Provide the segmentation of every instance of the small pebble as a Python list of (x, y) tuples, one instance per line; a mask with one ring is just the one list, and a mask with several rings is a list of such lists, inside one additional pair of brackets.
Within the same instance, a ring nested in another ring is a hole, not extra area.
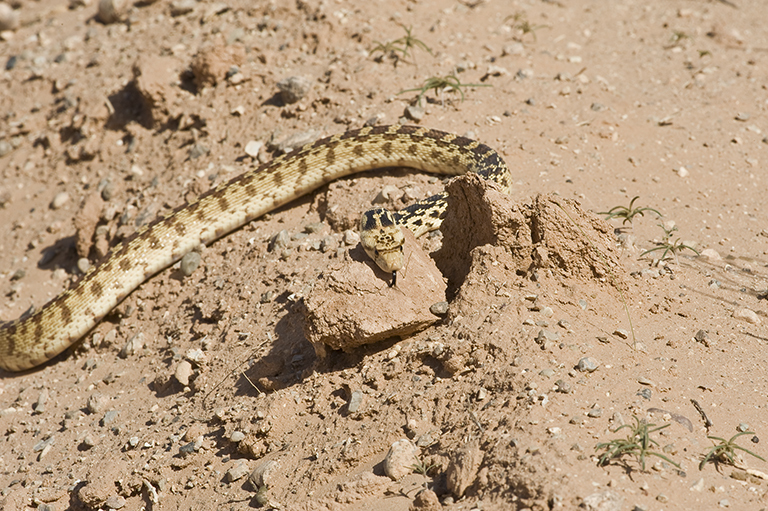
[(430, 312), (437, 316), (443, 316), (448, 313), (449, 303), (444, 301), (434, 303), (430, 307)]
[(393, 443), (385, 457), (384, 464), (384, 471), (387, 476), (396, 481), (413, 472), (412, 466), (418, 462), (418, 455), (420, 451), (409, 439), (402, 439)]
[(708, 347), (710, 346), (708, 333), (704, 330), (700, 330), (695, 334), (694, 338), (696, 341), (701, 343)]
[(709, 248), (702, 250), (700, 253), (701, 256), (706, 258), (712, 261), (718, 261), (722, 260), (722, 258), (718, 252), (714, 249), (710, 248)]
[(182, 360), (178, 365), (174, 373), (174, 377), (179, 383), (185, 387), (189, 385), (190, 378), (193, 372), (192, 364), (187, 360)]
[(410, 105), (405, 108), (404, 114), (407, 118), (416, 122), (420, 122), (423, 118), (425, 114), (425, 109), (417, 105)]
[(748, 424), (743, 422), (737, 426), (737, 431), (742, 432), (746, 432), (750, 429)]
[(38, 396), (37, 402), (33, 407), (33, 412), (36, 414), (41, 414), (45, 412), (46, 406), (45, 406), (49, 397), (49, 393), (47, 389), (43, 389)]
[(228, 482), (233, 482), (238, 480), (246, 476), (250, 472), (250, 468), (245, 460), (239, 459), (234, 464), (226, 473), (226, 478)]
[(90, 264), (89, 260), (86, 258), (79, 258), (77, 262), (77, 266), (78, 270), (81, 274), (86, 274), (89, 269), (91, 265)]
[(302, 132), (298, 132), (291, 135), (278, 142), (273, 144), (275, 149), (279, 152), (286, 153), (292, 150), (303, 146), (314, 141), (318, 138), (318, 132), (311, 130)]
[(12, 31), (17, 29), (19, 25), (19, 18), (18, 14), (11, 6), (4, 2), (0, 2), (0, 31)]
[(578, 370), (584, 372), (592, 372), (596, 371), (599, 365), (596, 359), (589, 357), (585, 357), (580, 359), (577, 366)]
[(256, 141), (252, 140), (247, 143), (245, 147), (245, 153), (249, 156), (256, 159), (259, 155), (261, 149), (264, 145), (264, 143), (260, 141)]
[(312, 82), (306, 78), (298, 76), (291, 76), (293, 77), (286, 78), (277, 83), (277, 88), (279, 89), (281, 98), (285, 104), (292, 104), (304, 98), (311, 88)]
[(567, 394), (571, 392), (571, 387), (570, 383), (561, 379), (560, 379), (555, 382), (556, 392)]
[(385, 185), (373, 200), (373, 204), (381, 204), (389, 202), (391, 200), (395, 200), (402, 196), (402, 193), (399, 188), (393, 185)]
[[(4, 140), (0, 140), (0, 157), (4, 156), (12, 151), (15, 148), (8, 141)], [(5, 70), (11, 70), (15, 65), (17, 60), (15, 57), (11, 57), (6, 63)], [(3, 203), (8, 202), (7, 198)]]
[(112, 509), (119, 509), (123, 508), (126, 504), (126, 499), (121, 496), (110, 496), (105, 502), (104, 504), (107, 508)]
[(602, 409), (600, 408), (594, 407), (596, 408), (591, 408), (587, 413), (588, 417), (593, 418), (598, 418), (602, 416)]
[(343, 236), (343, 240), (346, 245), (351, 246), (356, 246), (360, 241), (360, 237), (358, 233), (353, 230), (349, 229), (344, 232)]
[(358, 412), (361, 406), (363, 398), (363, 393), (358, 390), (354, 390), (351, 394), (348, 404), (348, 413), (354, 413)]
[(119, 411), (115, 410), (108, 410), (104, 415), (100, 421), (101, 426), (105, 426), (109, 424), (116, 419), (119, 413)]
[(194, 143), (189, 151), (189, 155), (190, 159), (196, 159), (209, 153), (210, 149), (206, 146), (200, 143)]
[(189, 277), (199, 266), (201, 262), (201, 254), (197, 251), (189, 252), (182, 257), (180, 264), (180, 270), (184, 276)]
[(272, 252), (273, 251), (282, 249), (287, 247), (287, 246), (290, 241), (290, 233), (286, 230), (282, 230), (272, 236), (268, 245), (268, 251)]
[(89, 412), (93, 414), (97, 414), (102, 412), (109, 406), (110, 398), (98, 392), (94, 392), (94, 393), (90, 395), (87, 401), (86, 407)]
[(613, 332), (613, 336), (614, 335), (621, 338), (622, 339), (627, 339), (629, 336), (629, 332), (626, 330), (622, 329), (618, 329)]
[(275, 460), (268, 460), (266, 461), (261, 461), (252, 471), (249, 476), (249, 480), (252, 486), (257, 490), (265, 486), (271, 485), (276, 471), (279, 467), (279, 463)]
[(733, 312), (733, 318), (743, 320), (751, 324), (758, 325), (762, 322), (756, 313), (750, 309), (744, 307), (737, 309)]
[(105, 24), (111, 24), (120, 21), (124, 16), (127, 9), (127, 0), (99, 0), (97, 16), (100, 21)]
[(145, 338), (143, 332), (140, 332), (135, 334), (128, 340), (119, 353), (120, 358), (126, 358), (135, 354), (145, 347)]
[(323, 237), (320, 241), (319, 248), (322, 253), (327, 253), (333, 251), (335, 251), (338, 246), (338, 243), (335, 237), (329, 235)]
[(189, 13), (193, 11), (197, 3), (196, 0), (175, 0), (171, 3), (170, 10), (171, 16), (175, 17), (184, 15)]
[(233, 431), (231, 435), (230, 436), (230, 441), (235, 443), (239, 443), (241, 441), (245, 438), (245, 434), (243, 432), (239, 431)]
[(56, 194), (50, 204), (50, 208), (56, 210), (60, 208), (69, 201), (70, 197), (67, 192), (61, 192)]

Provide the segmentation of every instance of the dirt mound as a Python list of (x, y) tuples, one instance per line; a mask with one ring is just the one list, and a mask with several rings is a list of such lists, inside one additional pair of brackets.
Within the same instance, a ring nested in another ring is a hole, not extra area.
[(572, 280), (609, 282), (612, 286), (626, 289), (625, 272), (620, 263), (612, 228), (606, 222), (583, 210), (576, 201), (562, 198), (552, 194), (541, 195), (515, 202), (506, 194), (498, 190), (494, 184), (475, 175), (467, 175), (455, 179), (447, 186), (449, 206), (442, 228), (444, 239), (442, 248), (435, 253), (436, 262), (454, 290), (464, 282), (472, 266), (478, 263), (476, 247), (488, 246), (503, 248), (497, 255), (496, 263), (503, 264), (516, 275), (534, 280), (554, 276), (567, 282)]

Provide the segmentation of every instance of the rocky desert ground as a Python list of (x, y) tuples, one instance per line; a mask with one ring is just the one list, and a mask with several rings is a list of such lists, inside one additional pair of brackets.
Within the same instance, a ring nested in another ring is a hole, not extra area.
[[(252, 222), (145, 282), (70, 350), (38, 369), (0, 375), (0, 501), (6, 510), (184, 509), (421, 510), (618, 510), (763, 509), (768, 507), (767, 273), (768, 45), (764, 3), (758, 0), (573, 1), (427, 0), (168, 1), (12, 0), (0, 8), (0, 320), (16, 320), (66, 290), (122, 240), (183, 203), (302, 144), (364, 126), (411, 124), (468, 136), (496, 149), (513, 172), (511, 193), (471, 176), (453, 180), (408, 169), (384, 169), (335, 181)], [(442, 230), (408, 241), (409, 265), (394, 288), (361, 257), (356, 226), (361, 213), (375, 204), (397, 209), (447, 187), (452, 200)], [(383, 310), (393, 322), (413, 313), (429, 319), (416, 331), (360, 345), (319, 340), (318, 328), (375, 317)]]

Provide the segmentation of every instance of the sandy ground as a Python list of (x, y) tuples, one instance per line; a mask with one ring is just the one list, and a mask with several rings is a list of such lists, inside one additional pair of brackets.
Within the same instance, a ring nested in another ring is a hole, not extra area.
[[(768, 507), (768, 464), (744, 451), (698, 466), (719, 436), (737, 445), (766, 458), (768, 403), (766, 316), (768, 226), (765, 201), (768, 154), (768, 36), (762, 0), (580, 1), (457, 1), (125, 2), (114, 23), (100, 22), (94, 1), (16, 0), (0, 43), (0, 319), (11, 320), (55, 297), (118, 241), (161, 214), (298, 143), (369, 124), (405, 123), (404, 113), (427, 78), (455, 75), (464, 93), (428, 91), (407, 122), (470, 136), (499, 150), (513, 172), (514, 188), (507, 198), (476, 184), (466, 193), (495, 213), (483, 219), (447, 221), (442, 234), (421, 237), (413, 250), (432, 253), (448, 281), (448, 313), (420, 333), (344, 351), (316, 351), (305, 335), (305, 304), (326, 274), (356, 265), (354, 236), (344, 233), (384, 189), (392, 208), (443, 189), (443, 180), (400, 168), (334, 182), (205, 248), (200, 267), (186, 278), (179, 269), (166, 270), (139, 287), (78, 345), (42, 368), (0, 379), (0, 501), (4, 509), (241, 509), (256, 508), (360, 510), (583, 509), (607, 510), (758, 509)], [(628, 437), (636, 420), (653, 426), (648, 457), (621, 456), (600, 467), (598, 444)], [(310, 90), (294, 103), (285, 103), (276, 84), (287, 77), (305, 77)], [(634, 206), (653, 208), (627, 222), (600, 214), (637, 197)], [(406, 53), (373, 51), (407, 35), (416, 39)], [(384, 459), (394, 443), (402, 459), (395, 473)], [(270, 238), (285, 229), (287, 244), (270, 252)], [(666, 238), (677, 249), (654, 251)], [(393, 308), (407, 303), (392, 294)]]

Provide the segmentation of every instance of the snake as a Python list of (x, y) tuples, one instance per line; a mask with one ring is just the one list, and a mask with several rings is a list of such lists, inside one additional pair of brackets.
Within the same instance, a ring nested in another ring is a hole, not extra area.
[[(178, 261), (186, 254), (207, 245), (265, 214), (336, 179), (363, 171), (391, 167), (408, 167), (427, 172), (452, 176), (472, 172), (497, 183), (504, 192), (509, 192), (511, 179), (508, 168), (502, 157), (491, 147), (469, 138), (421, 126), (392, 125), (363, 127), (321, 139), (282, 155), (209, 190), (193, 201), (178, 207), (143, 227), (114, 246), (100, 263), (92, 266), (70, 289), (64, 291), (40, 308), (17, 319), (0, 323), (0, 368), (13, 372), (31, 369), (46, 363), (79, 341), (115, 307), (145, 281)], [(447, 192), (441, 192), (397, 211), (375, 208), (363, 213), (360, 223), (360, 242), (366, 252), (382, 270), (391, 274), (393, 284), (403, 264), (403, 228), (409, 228), (416, 237), (439, 228), (448, 206)]]

